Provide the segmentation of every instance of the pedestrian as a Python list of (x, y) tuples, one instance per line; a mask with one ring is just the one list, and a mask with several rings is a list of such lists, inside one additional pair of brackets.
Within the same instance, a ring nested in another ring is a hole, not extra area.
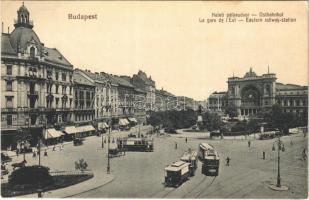
[(44, 155), (45, 156), (49, 156), (47, 154), (47, 150), (45, 148)]
[(226, 166), (229, 166), (230, 160), (231, 160), (228, 156), (226, 159)]
[(35, 148), (32, 148), (33, 157), (37, 157), (36, 156)]
[(265, 160), (266, 155), (264, 154), (266, 154), (264, 150), (263, 153), (263, 160)]
[(187, 138), (186, 136), (185, 141), (187, 144)]
[(304, 159), (305, 161), (307, 157), (305, 147), (302, 152), (303, 161)]
[(248, 144), (249, 149), (251, 145), (251, 141), (249, 139)]
[(55, 151), (56, 145), (54, 145), (52, 151)]
[(175, 149), (177, 149), (177, 142), (175, 142)]
[(273, 143), (272, 150), (273, 151), (275, 151), (275, 145)]
[(284, 153), (285, 151), (285, 147), (283, 143), (282, 145), (282, 149), (281, 149)]

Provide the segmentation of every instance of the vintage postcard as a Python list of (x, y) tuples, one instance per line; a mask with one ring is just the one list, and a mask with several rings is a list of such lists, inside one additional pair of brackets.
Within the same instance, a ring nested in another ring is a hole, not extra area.
[(268, 199), (304, 199), (308, 197), (308, 17), (308, 1), (302, 1), (42, 1), (1, 1), (1, 197), (6, 198), (128, 198), (251, 199), (257, 198)]

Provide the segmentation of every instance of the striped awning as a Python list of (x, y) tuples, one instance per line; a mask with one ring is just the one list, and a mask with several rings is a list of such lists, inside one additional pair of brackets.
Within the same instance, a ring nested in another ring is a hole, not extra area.
[(119, 119), (119, 125), (124, 126), (129, 124), (128, 120), (126, 119)]
[(98, 130), (103, 130), (101, 129), (108, 128), (109, 127), (106, 122), (99, 122), (98, 125)]
[(44, 134), (44, 139), (58, 138), (59, 137), (65, 134), (61, 133), (63, 132), (58, 131), (53, 128), (51, 129), (47, 129)]
[(95, 131), (95, 128), (91, 125), (88, 125), (84, 126), (76, 127), (76, 129), (78, 130), (78, 134), (80, 132), (84, 132)]
[(137, 123), (137, 120), (134, 118), (129, 118), (130, 121), (133, 122)]
[(78, 131), (75, 126), (67, 126), (66, 128), (65, 126), (64, 132), (68, 134), (74, 134), (78, 132)]

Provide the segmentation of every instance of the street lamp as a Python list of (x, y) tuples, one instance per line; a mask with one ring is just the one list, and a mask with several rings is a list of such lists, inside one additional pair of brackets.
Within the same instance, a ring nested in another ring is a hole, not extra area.
[[(276, 186), (279, 188), (281, 188), (281, 184), (280, 169), (280, 151), (284, 151), (284, 146), (281, 140), (280, 141), (280, 136), (278, 136), (278, 141), (274, 142), (277, 143), (278, 147), (278, 162), (277, 177), (277, 182)], [(274, 143), (272, 148), (273, 152), (275, 150), (274, 147)]]
[(108, 141), (108, 147), (107, 152), (108, 150), (108, 155), (107, 170), (107, 174), (110, 174), (110, 159), (109, 150), (110, 140), (111, 126), (111, 119), (110, 117), (109, 126)]

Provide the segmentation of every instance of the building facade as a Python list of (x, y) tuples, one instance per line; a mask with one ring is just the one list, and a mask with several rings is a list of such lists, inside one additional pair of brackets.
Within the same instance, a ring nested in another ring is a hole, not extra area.
[(208, 99), (207, 108), (210, 112), (216, 112), (222, 114), (224, 114), (226, 106), (227, 106), (228, 102), (227, 96), (227, 92), (215, 92), (211, 94)]
[(95, 107), (94, 109), (95, 101), (95, 86), (92, 81), (91, 81), (78, 72), (80, 71), (79, 70), (75, 70), (73, 75), (74, 81), (74, 122), (76, 126), (92, 124), (94, 122), (95, 116)]
[(31, 143), (36, 143), (42, 132), (43, 127), (55, 126), (59, 127), (64, 126), (72, 120), (73, 114), (72, 103), (73, 105), (73, 66), (57, 49), (45, 47), (33, 29), (33, 23), (30, 19), (30, 14), (26, 7), (22, 5), (17, 12), (17, 19), (14, 25), (15, 29), (10, 33), (2, 33), (1, 42), (1, 93), (1, 125), (2, 147), (6, 147), (8, 144), (14, 146), (14, 137), (19, 134), (27, 132), (32, 135), (32, 139)]
[(155, 101), (156, 91), (155, 80), (154, 82), (151, 78), (151, 76), (147, 77), (146, 73), (140, 70), (139, 70), (138, 74), (134, 74), (132, 78), (132, 84), (136, 87), (147, 92), (146, 97), (146, 111), (154, 111), (155, 109)]
[(214, 93), (209, 97), (208, 104), (209, 109), (213, 111), (223, 112), (228, 105), (234, 106), (237, 110), (238, 116), (243, 117), (255, 116), (258, 112), (269, 109), (275, 104), (279, 104), (283, 109), (286, 112), (302, 113), (307, 112), (308, 104), (308, 87), (291, 84), (284, 84), (276, 82), (277, 78), (275, 73), (270, 73), (264, 74), (259, 76), (251, 69), (242, 77), (235, 77), (235, 76), (228, 78), (228, 91), (226, 92)]

